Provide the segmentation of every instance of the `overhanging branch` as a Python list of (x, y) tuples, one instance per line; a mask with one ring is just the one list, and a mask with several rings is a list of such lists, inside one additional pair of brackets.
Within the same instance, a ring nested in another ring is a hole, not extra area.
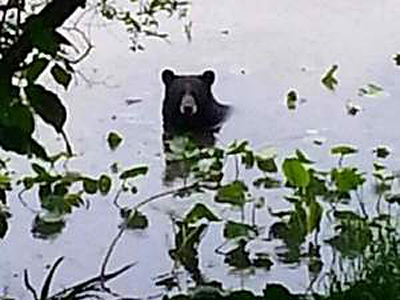
[(86, 0), (54, 0), (48, 4), (41, 10), (39, 14), (30, 16), (26, 21), (23, 32), (15, 44), (12, 45), (4, 54), (4, 55), (0, 61), (0, 81), (4, 83), (10, 82), (12, 76), (15, 71), (17, 71), (20, 65), (26, 58), (29, 53), (33, 50), (32, 33), (40, 30), (53, 31), (59, 27), (80, 7), (85, 8)]

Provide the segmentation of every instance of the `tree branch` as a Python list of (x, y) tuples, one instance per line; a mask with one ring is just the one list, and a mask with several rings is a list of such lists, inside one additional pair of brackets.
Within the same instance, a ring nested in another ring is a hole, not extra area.
[(87, 0), (54, 0), (48, 4), (41, 10), (39, 14), (30, 16), (25, 23), (23, 32), (15, 44), (12, 45), (4, 54), (4, 55), (0, 61), (0, 71), (2, 75), (0, 80), (4, 83), (10, 82), (12, 76), (15, 71), (17, 71), (20, 65), (26, 58), (29, 53), (33, 50), (32, 33), (44, 30), (49, 31), (53, 31), (60, 26), (80, 7), (84, 8)]

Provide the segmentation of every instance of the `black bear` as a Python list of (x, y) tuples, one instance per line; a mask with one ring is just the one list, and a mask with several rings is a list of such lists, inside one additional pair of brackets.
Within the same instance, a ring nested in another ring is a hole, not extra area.
[(211, 87), (215, 80), (215, 73), (209, 69), (200, 75), (175, 75), (173, 71), (167, 69), (162, 72), (162, 79), (165, 85), (165, 97), (163, 103), (162, 113), (163, 117), (163, 128), (166, 133), (181, 133), (190, 131), (195, 132), (217, 132), (228, 115), (230, 110), (229, 106), (218, 103), (212, 94)]

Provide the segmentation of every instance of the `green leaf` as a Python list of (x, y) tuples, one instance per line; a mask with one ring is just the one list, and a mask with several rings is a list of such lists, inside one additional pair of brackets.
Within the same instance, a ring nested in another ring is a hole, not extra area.
[(31, 166), (34, 171), (40, 176), (47, 174), (47, 172), (44, 168), (39, 165), (35, 163), (32, 163)]
[(375, 84), (371, 83), (370, 83), (365, 87), (363, 87), (358, 90), (358, 94), (361, 98), (363, 96), (370, 97), (375, 97), (380, 95), (384, 92), (383, 88)]
[(400, 66), (400, 54), (398, 53), (399, 54), (395, 54), (393, 58), (393, 60), (394, 60), (396, 65), (399, 66)]
[(343, 156), (356, 153), (359, 151), (355, 148), (350, 146), (342, 145), (338, 145), (340, 146), (336, 146), (332, 148), (331, 149), (331, 154), (335, 155), (336, 154), (342, 155)]
[(47, 190), (47, 185), (45, 186), (40, 186), (41, 196), (40, 194), (41, 204), (42, 208), (43, 208), (55, 215), (59, 216), (67, 213), (71, 213), (72, 209), (71, 204), (66, 201), (65, 200), (64, 195), (59, 195), (51, 194), (51, 191)]
[(33, 139), (30, 139), (29, 141), (29, 145), (28, 154), (34, 154), (36, 157), (46, 161), (50, 161), (50, 160), (43, 146), (37, 142)]
[(298, 99), (298, 96), (296, 91), (294, 90), (290, 90), (292, 91), (289, 91), (286, 97), (286, 104), (289, 110), (293, 110), (296, 109), (296, 103)]
[(250, 169), (254, 166), (255, 160), (254, 153), (252, 151), (248, 151), (243, 155), (242, 156), (242, 160), (241, 160), (243, 165), (244, 165), (246, 169)]
[(380, 147), (375, 148), (373, 151), (378, 158), (380, 158), (384, 159), (388, 156), (390, 155), (391, 151), (388, 147), (382, 146), (378, 146)]
[(389, 203), (395, 203), (400, 204), (400, 194), (398, 193), (394, 194), (389, 194), (385, 195), (385, 200)]
[(264, 158), (260, 156), (256, 156), (255, 158), (256, 160), (257, 166), (260, 171), (272, 173), (276, 173), (278, 169), (276, 164), (274, 158)]
[(350, 221), (363, 221), (364, 219), (364, 218), (352, 211), (348, 210), (341, 210), (343, 211), (338, 210), (336, 211), (335, 211), (333, 215), (337, 220), (342, 222), (345, 221), (345, 222)]
[(11, 182), (11, 178), (9, 174), (0, 174), (0, 202), (4, 202), (5, 203), (6, 198), (5, 191), (8, 190), (12, 190)]
[(58, 133), (61, 133), (67, 117), (67, 113), (66, 109), (57, 95), (54, 93), (45, 89), (42, 85), (29, 85), (24, 89), (27, 95), (30, 103), (35, 112), (41, 117), (43, 121), (53, 126)]
[(351, 212), (347, 212), (349, 217), (340, 220), (340, 226), (337, 226), (336, 229), (337, 233), (334, 237), (326, 241), (328, 243), (334, 248), (341, 253), (342, 257), (346, 257), (353, 258), (357, 257), (362, 254), (366, 250), (368, 245), (373, 241), (373, 236), (369, 225), (366, 220), (363, 219), (354, 213), (350, 215)]
[(35, 180), (36, 182), (53, 181), (54, 181), (55, 177), (53, 177), (41, 166), (36, 163), (32, 163), (31, 166), (34, 171), (38, 175)]
[(363, 178), (362, 174), (358, 173), (357, 169), (355, 168), (342, 168), (340, 169), (334, 168), (331, 173), (332, 179), (335, 184), (337, 188), (340, 192), (348, 192), (351, 190), (355, 190), (365, 182), (365, 178)]
[(248, 141), (244, 140), (246, 141), (243, 141), (238, 144), (237, 145), (237, 141), (235, 141), (232, 143), (228, 145), (227, 152), (226, 154), (229, 155), (235, 155), (240, 153), (244, 153), (247, 151)]
[(255, 236), (257, 232), (256, 231), (254, 227), (247, 224), (234, 222), (232, 221), (228, 221), (225, 225), (223, 231), (223, 236), (228, 239), (235, 239), (239, 237), (243, 237), (250, 238)]
[[(266, 253), (256, 253), (256, 258), (254, 258), (253, 263), (253, 265), (257, 268), (262, 268), (269, 271), (273, 264), (273, 262), (270, 258), (270, 256)], [(277, 298), (273, 298), (270, 299), (280, 299), (282, 298)]]
[(80, 193), (76, 194), (68, 194), (64, 196), (64, 199), (67, 204), (71, 206), (79, 207), (84, 204), (84, 201), (81, 197)]
[(189, 212), (186, 216), (184, 220), (185, 223), (195, 223), (200, 220), (204, 218), (210, 222), (216, 221), (220, 221), (220, 220), (208, 207), (203, 204), (199, 203), (197, 203)]
[(30, 84), (34, 83), (39, 76), (43, 73), (49, 63), (49, 60), (45, 58), (35, 58), (35, 60), (30, 63), (27, 67), (26, 80), (27, 78), (28, 84)]
[(297, 149), (296, 149), (295, 153), (299, 161), (304, 164), (313, 164), (314, 162), (307, 158), (307, 157), (301, 150)]
[(53, 57), (55, 57), (59, 48), (54, 32), (49, 29), (50, 28), (45, 28), (42, 23), (43, 22), (36, 22), (35, 26), (31, 26), (32, 29), (30, 33), (31, 42), (34, 47), (38, 49), (42, 52), (50, 55)]
[(33, 133), (35, 125), (33, 116), (31, 111), (28, 106), (20, 103), (17, 103), (8, 108), (7, 113), (3, 114), (0, 123), (12, 129), (17, 129), (28, 135), (30, 135)]
[(324, 196), (327, 194), (328, 190), (326, 186), (327, 181), (325, 177), (318, 176), (317, 171), (313, 170), (314, 169), (309, 169), (310, 181), (309, 185), (307, 187), (307, 194), (309, 197), (313, 197), (317, 195), (320, 196)]
[(111, 188), (112, 182), (110, 177), (106, 175), (102, 174), (104, 175), (101, 175), (98, 181), (98, 188), (101, 194), (103, 195), (107, 195)]
[(322, 217), (323, 210), (319, 203), (314, 199), (312, 199), (308, 206), (309, 212), (308, 210), (307, 221), (307, 232), (309, 233), (313, 232), (313, 230), (320, 227), (320, 225)]
[(321, 80), (322, 84), (328, 89), (333, 91), (338, 83), (338, 80), (334, 77), (334, 73), (337, 71), (338, 67), (338, 65), (333, 65), (327, 72), (323, 77)]
[(34, 178), (30, 177), (24, 177), (22, 180), (22, 184), (23, 184), (25, 189), (27, 190), (31, 189), (34, 185), (36, 181), (35, 180)]
[(93, 179), (88, 178), (84, 178), (83, 181), (83, 187), (85, 192), (89, 194), (95, 194), (97, 192), (98, 188), (98, 181)]
[(8, 217), (4, 212), (0, 212), (0, 237), (2, 240), (5, 236), (8, 230), (8, 224), (7, 219)]
[(53, 189), (53, 193), (56, 195), (58, 195), (65, 196), (68, 192), (70, 185), (69, 183), (63, 182), (61, 181), (54, 185)]
[(111, 150), (115, 150), (120, 144), (122, 142), (122, 138), (118, 133), (114, 132), (110, 132), (108, 135), (107, 140), (109, 146)]
[(146, 166), (142, 166), (138, 167), (135, 167), (124, 171), (120, 174), (119, 178), (122, 180), (124, 180), (130, 178), (134, 178), (140, 175), (146, 175), (148, 171), (148, 167)]
[(131, 191), (132, 194), (137, 194), (138, 190), (139, 189), (135, 186), (132, 186), (130, 191)]
[(72, 79), (72, 78), (71, 74), (70, 74), (58, 64), (56, 64), (52, 67), (51, 72), (51, 73), (56, 82), (64, 86), (64, 87), (66, 91), (68, 87)]
[(147, 217), (140, 212), (136, 210), (122, 210), (120, 215), (124, 218), (125, 224), (129, 229), (144, 229), (148, 227), (148, 221)]
[(376, 172), (382, 171), (386, 169), (386, 166), (383, 165), (379, 163), (375, 162), (373, 162), (373, 165), (374, 171), (378, 171)]
[(310, 178), (309, 173), (304, 167), (300, 161), (300, 160), (293, 158), (288, 158), (284, 160), (282, 168), (285, 176), (287, 180), (291, 185), (299, 188), (303, 188), (307, 187), (310, 181)]
[(119, 172), (119, 167), (117, 162), (115, 162), (110, 165), (110, 169), (113, 174), (115, 174)]
[[(2, 126), (0, 124), (0, 146), (6, 151), (13, 151), (19, 154), (30, 154), (32, 153), (37, 154), (36, 150), (38, 150), (36, 146), (41, 146), (35, 142), (28, 133), (23, 131), (19, 128)], [(38, 154), (46, 156), (44, 149), (43, 152)]]
[(253, 185), (258, 188), (261, 187), (265, 188), (266, 189), (278, 188), (281, 186), (281, 182), (278, 180), (274, 178), (267, 176), (259, 178), (253, 181)]
[(237, 247), (226, 253), (226, 258), (225, 256), (224, 262), (228, 264), (233, 267), (240, 269), (245, 269), (250, 267), (251, 265), (251, 261), (249, 257), (249, 253), (246, 249), (247, 242), (244, 240), (240, 240)]
[(215, 197), (215, 201), (221, 203), (226, 203), (238, 206), (242, 206), (246, 203), (246, 198), (245, 194), (248, 190), (246, 185), (241, 181), (234, 181), (230, 183), (219, 188)]

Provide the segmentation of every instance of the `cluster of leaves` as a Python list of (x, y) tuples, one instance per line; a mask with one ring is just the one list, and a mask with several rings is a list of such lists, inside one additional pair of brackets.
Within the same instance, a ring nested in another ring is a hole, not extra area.
[[(295, 294), (291, 292), (282, 284), (267, 284), (261, 296), (245, 290), (225, 291), (220, 283), (214, 281), (203, 285), (196, 288), (188, 294), (180, 294), (170, 298), (166, 296), (162, 299), (180, 300), (203, 299), (247, 299), (256, 300), (273, 299), (292, 300), (299, 299), (322, 300), (347, 300), (380, 299), (384, 298), (391, 299), (398, 299), (400, 288), (400, 279), (399, 275), (400, 263), (398, 247), (399, 238), (391, 226), (379, 226), (379, 237), (369, 244), (367, 251), (364, 251), (362, 258), (362, 267), (354, 271), (356, 278), (349, 276), (350, 270), (343, 272), (344, 265), (340, 274), (331, 273), (329, 279), (327, 292), (322, 294), (314, 292), (313, 294)], [(343, 216), (351, 223), (351, 216)], [(339, 278), (340, 276), (344, 278), (342, 282)]]
[(7, 193), (11, 188), (11, 173), (8, 169), (7, 164), (8, 161), (0, 160), (0, 239), (4, 238), (7, 232), (8, 228), (8, 223), (7, 221), (11, 216), (7, 201)]
[[(33, 203), (25, 203), (23, 196), (25, 192), (32, 190), (37, 192), (40, 208), (34, 221), (33, 227), (32, 231), (35, 237), (44, 238), (49, 238), (61, 232), (65, 225), (65, 217), (72, 213), (73, 209), (88, 206), (89, 202), (84, 199), (94, 195), (109, 196), (112, 187), (120, 185), (120, 191), (116, 193), (129, 191), (136, 193), (137, 189), (132, 180), (141, 175), (145, 175), (149, 169), (145, 166), (136, 166), (124, 169), (119, 169), (112, 166), (111, 171), (118, 175), (116, 179), (106, 173), (101, 174), (96, 177), (89, 176), (78, 172), (69, 171), (65, 166), (70, 158), (67, 154), (62, 153), (58, 155), (50, 158), (51, 162), (42, 164), (32, 162), (31, 167), (34, 174), (22, 177), (17, 183), (23, 186), (23, 190), (20, 194), (22, 202), (26, 205), (32, 207)], [(6, 220), (10, 216), (6, 208), (4, 199), (4, 203), (0, 208), (0, 230), (3, 238), (8, 228)], [(10, 179), (8, 173), (4, 173), (4, 175), (0, 175), (0, 191), (4, 192), (10, 188)], [(125, 210), (123, 218), (127, 220), (128, 227), (135, 228), (141, 228), (135, 223), (139, 219), (138, 215), (128, 217)], [(109, 138), (117, 135), (113, 132), (108, 138), (110, 148), (115, 147), (114, 138)], [(64, 164), (60, 171), (54, 166)]]
[[(392, 299), (398, 299), (400, 287), (399, 267), (400, 269), (399, 250), (398, 246), (399, 240), (398, 229), (391, 222), (387, 215), (381, 215), (375, 218), (371, 221), (361, 220), (353, 215), (342, 216), (346, 221), (347, 225), (353, 224), (356, 233), (346, 233), (347, 239), (346, 243), (354, 250), (353, 252), (345, 251), (346, 258), (353, 257), (355, 253), (360, 253), (360, 249), (356, 249), (357, 245), (363, 245), (365, 248), (361, 257), (361, 268), (357, 268), (348, 263), (349, 268), (345, 274), (341, 271), (336, 271), (332, 270), (328, 282), (328, 296), (315, 298), (328, 300), (335, 299), (379, 299), (383, 298)], [(347, 231), (351, 228), (343, 229)], [(364, 242), (360, 243), (361, 238)], [(343, 269), (343, 265), (339, 268)]]
[(256, 295), (249, 291), (244, 289), (232, 291), (224, 291), (221, 287), (216, 284), (211, 285), (202, 286), (195, 289), (187, 295), (182, 294), (174, 296), (170, 298), (166, 296), (162, 300), (193, 300), (197, 299), (228, 300), (240, 300), (244, 299), (249, 300), (271, 300), (275, 299), (286, 300), (307, 299), (307, 297), (303, 295), (299, 295), (293, 294), (283, 285), (279, 284), (266, 284), (265, 288), (262, 292), (262, 295)]
[[(69, 87), (74, 70), (66, 56), (65, 46), (71, 47), (72, 43), (64, 36), (55, 30), (44, 26), (45, 22), (37, 15), (24, 16), (25, 21), (15, 33), (15, 37), (20, 37), (21, 42), (11, 44), (8, 48), (3, 47), (4, 51), (0, 63), (3, 72), (0, 84), (0, 145), (4, 150), (13, 151), (19, 154), (33, 154), (42, 159), (49, 159), (44, 147), (39, 144), (33, 137), (37, 125), (36, 116), (49, 125), (53, 127), (55, 131), (64, 137), (67, 147), (67, 151), (71, 154), (71, 150), (64, 130), (64, 126), (67, 119), (67, 110), (59, 96), (38, 83), (39, 77), (47, 71), (57, 84), (61, 85), (65, 90)], [(11, 56), (10, 52), (23, 52), (25, 48), (32, 48), (31, 54), (26, 57), (20, 56)], [(0, 28), (2, 34), (8, 33), (7, 28)]]
[[(339, 84), (339, 80), (337, 74), (340, 65), (334, 64), (323, 74), (321, 78), (321, 85), (333, 93), (337, 89)], [(386, 94), (385, 93), (384, 88), (379, 85), (375, 83), (368, 83), (364, 86), (360, 87), (357, 91), (356, 96), (360, 99), (364, 97), (369, 98), (375, 98)], [(303, 98), (299, 98), (299, 94), (296, 90), (292, 89), (287, 92), (285, 101), (286, 105), (289, 110), (295, 110), (299, 104), (306, 102), (307, 100)], [(346, 102), (346, 110), (349, 116), (353, 116), (357, 115), (361, 110), (361, 106), (354, 103), (352, 99), (348, 99)], [(400, 55), (398, 55), (394, 58), (397, 62), (397, 59)]]
[(132, 7), (119, 7), (113, 2), (106, 0), (101, 0), (98, 4), (99, 11), (103, 17), (109, 20), (115, 20), (121, 22), (125, 27), (127, 31), (131, 36), (131, 50), (136, 51), (144, 50), (144, 46), (141, 42), (141, 37), (156, 37), (164, 39), (168, 37), (168, 34), (159, 30), (159, 23), (157, 16), (161, 13), (166, 13), (170, 17), (177, 14), (179, 18), (183, 18), (187, 17), (191, 2), (183, 0), (151, 0), (147, 1), (131, 0), (129, 4)]
[[(71, 155), (72, 151), (64, 131), (64, 126), (67, 119), (67, 110), (60, 96), (39, 83), (39, 78), (44, 74), (49, 75), (58, 84), (67, 90), (74, 74), (73, 64), (78, 63), (89, 53), (91, 46), (87, 40), (88, 50), (78, 49), (69, 39), (55, 28), (48, 25), (48, 18), (58, 18), (41, 12), (46, 11), (47, 7), (52, 7), (59, 18), (55, 24), (61, 24), (68, 16), (56, 10), (56, 6), (63, 2), (41, 4), (42, 11), (38, 14), (33, 14), (34, 3), (30, 3), (23, 1), (8, 1), (8, 5), (3, 5), (2, 19), (0, 23), (0, 68), (2, 72), (0, 83), (0, 147), (7, 151), (13, 151), (19, 154), (28, 155), (34, 155), (47, 161), (48, 155), (44, 147), (33, 137), (37, 124), (37, 116), (43, 121), (54, 128), (57, 134), (62, 134), (65, 141), (67, 153)], [(139, 36), (157, 36), (165, 39), (166, 34), (159, 32), (158, 13), (167, 12), (170, 16), (176, 13), (181, 17), (185, 17), (191, 4), (186, 1), (173, 0), (129, 1), (132, 7), (120, 8), (114, 3), (106, 0), (97, 1), (98, 12), (107, 19), (123, 22), (132, 36), (132, 50), (143, 49), (143, 45), (139, 41)], [(71, 49), (82, 53), (79, 59), (70, 59)], [(76, 5), (84, 5), (86, 1), (75, 0)], [(7, 17), (18, 14), (18, 21)], [(30, 10), (25, 8), (32, 6)]]
[[(189, 197), (195, 193), (211, 193), (214, 200), (212, 206), (198, 201), (179, 221), (175, 221), (178, 231), (172, 257), (190, 271), (193, 278), (201, 278), (198, 262), (198, 247), (209, 222), (222, 224), (222, 237), (233, 246), (225, 252), (218, 248), (216, 252), (225, 256), (225, 263), (236, 269), (262, 268), (268, 270), (273, 264), (270, 253), (260, 252), (252, 253), (251, 241), (263, 239), (264, 227), (255, 222), (256, 211), (263, 208), (268, 191), (274, 189), (279, 191), (291, 209), (276, 212), (269, 208), (270, 215), (277, 220), (268, 228), (269, 238), (282, 240), (283, 245), (276, 248), (276, 257), (284, 263), (295, 264), (305, 260), (311, 273), (318, 277), (322, 269), (321, 246), (318, 237), (324, 217), (333, 225), (333, 234), (323, 242), (344, 258), (353, 259), (364, 254), (374, 242), (374, 234), (378, 217), (370, 218), (359, 195), (368, 178), (367, 174), (354, 167), (344, 165), (344, 157), (358, 153), (356, 148), (346, 145), (333, 146), (330, 153), (338, 157), (338, 165), (328, 170), (320, 170), (314, 167), (314, 162), (298, 149), (293, 156), (282, 159), (281, 168), (273, 151), (254, 152), (245, 141), (232, 143), (225, 148), (198, 148), (190, 139), (180, 137), (176, 140), (168, 141), (167, 168), (175, 176), (167, 176), (169, 180), (183, 179), (186, 187), (175, 190), (175, 197)], [(398, 203), (399, 196), (391, 190), (395, 178), (393, 174), (384, 173), (386, 167), (374, 162), (376, 170), (372, 175), (385, 192), (379, 196), (389, 203)], [(241, 211), (241, 219), (233, 218), (221, 218), (216, 212), (220, 206), (226, 206)], [(381, 146), (373, 150), (378, 159), (385, 159), (391, 153), (388, 148)], [(232, 160), (237, 172), (232, 180), (226, 174), (229, 164)], [(241, 176), (241, 172), (247, 170), (252, 172), (250, 184)], [(361, 211), (354, 211), (354, 204), (347, 210), (346, 206), (357, 198)], [(171, 170), (174, 165), (183, 163), (185, 167)], [(255, 196), (256, 190), (261, 196)], [(308, 240), (308, 246), (304, 249)]]
[[(274, 151), (268, 150), (257, 152), (251, 149), (247, 141), (234, 142), (224, 148), (220, 147), (202, 148), (186, 137), (168, 141), (167, 167), (184, 161), (186, 167), (178, 178), (184, 178), (185, 185), (138, 202), (133, 207), (120, 207), (123, 229), (143, 230), (150, 224), (142, 207), (149, 202), (167, 195), (187, 199), (199, 199), (181, 216), (174, 216), (173, 221), (175, 235), (174, 246), (169, 252), (171, 258), (188, 271), (197, 286), (207, 284), (202, 274), (199, 262), (199, 247), (211, 222), (221, 225), (221, 234), (225, 242), (215, 251), (225, 257), (224, 262), (234, 269), (243, 271), (258, 269), (269, 270), (274, 264), (271, 253), (252, 250), (252, 241), (281, 240), (282, 246), (277, 247), (274, 257), (288, 265), (306, 261), (311, 274), (318, 276), (322, 271), (321, 245), (318, 237), (324, 217), (333, 224), (333, 234), (323, 242), (343, 258), (351, 260), (372, 253), (378, 256), (377, 242), (382, 241), (380, 232), (388, 229), (392, 219), (389, 213), (370, 217), (360, 200), (360, 212), (345, 208), (364, 186), (368, 176), (357, 168), (344, 165), (344, 157), (358, 153), (353, 146), (341, 145), (331, 148), (331, 154), (339, 156), (338, 165), (327, 171), (317, 170), (313, 161), (302, 151), (296, 150), (293, 156), (283, 158), (280, 164)], [(94, 177), (67, 171), (58, 173), (51, 163), (48, 169), (37, 163), (31, 164), (34, 175), (22, 178), (20, 182), (26, 191), (36, 188), (42, 210), (35, 222), (34, 232), (38, 236), (48, 236), (60, 231), (65, 224), (64, 216), (72, 212), (73, 208), (84, 206), (86, 196), (97, 194), (108, 195), (112, 187), (118, 186), (110, 175), (104, 174)], [(396, 176), (388, 171), (381, 161), (391, 154), (387, 147), (379, 146), (373, 150), (379, 162), (375, 162), (372, 176), (375, 180), (378, 199), (385, 199), (389, 206), (398, 205), (400, 198), (393, 188)], [(278, 211), (268, 210), (274, 222), (268, 229), (256, 221), (255, 214), (264, 207), (270, 190), (279, 191), (279, 195), (288, 205), (289, 209)], [(118, 194), (122, 192), (136, 193), (135, 178), (148, 173), (148, 167), (138, 166), (122, 170), (114, 165), (112, 169), (120, 183)], [(119, 133), (111, 132), (107, 139), (110, 149), (114, 150), (122, 143)], [(160, 280), (155, 284), (173, 288), (179, 284), (173, 276)], [(219, 211), (227, 206), (241, 214), (239, 219), (235, 214), (222, 217)], [(375, 266), (381, 264), (377, 257), (370, 257), (377, 259), (369, 271), (362, 276), (378, 276)], [(353, 287), (352, 281), (345, 281), (340, 292)], [(397, 238), (396, 229), (391, 229), (392, 237), (387, 239), (382, 245)], [(203, 201), (206, 197), (190, 197), (194, 195), (211, 195), (212, 202)], [(269, 295), (255, 296), (250, 293), (248, 299), (263, 299)], [(223, 300), (226, 295), (216, 290), (210, 290)], [(251, 172), (252, 176), (243, 176), (243, 172)], [(289, 299), (297, 299), (295, 295), (288, 294)], [(233, 172), (228, 173), (228, 168), (233, 165)], [(54, 165), (60, 157), (52, 159)], [(387, 255), (394, 255), (393, 250)]]
[[(356, 95), (360, 99), (364, 97), (371, 98), (375, 98), (381, 96), (385, 94), (384, 88), (379, 85), (375, 83), (368, 83), (364, 86), (360, 87), (357, 91)], [(331, 91), (335, 91), (339, 83), (336, 74), (337, 69), (338, 71), (338, 65), (333, 65), (323, 76), (321, 80), (322, 85), (326, 88)], [(352, 99), (348, 99), (346, 103), (346, 110), (349, 116), (353, 116), (357, 115), (361, 111), (362, 107), (354, 103)], [(353, 98), (354, 96), (350, 97)]]
[(47, 169), (37, 163), (32, 163), (31, 167), (34, 172), (34, 176), (25, 176), (18, 182), (24, 186), (23, 193), (36, 187), (41, 209), (38, 213), (34, 223), (33, 233), (38, 237), (46, 238), (60, 232), (65, 224), (65, 216), (71, 213), (73, 209), (81, 207), (85, 205), (84, 195), (93, 195), (97, 193), (103, 195), (107, 195), (111, 189), (112, 179), (106, 174), (101, 174), (98, 178), (94, 178), (75, 172), (64, 171), (60, 172), (51, 167)]
[(335, 73), (338, 69), (338, 65), (335, 64), (330, 68), (322, 78), (321, 81), (324, 86), (328, 89), (334, 91), (337, 85), (338, 85), (338, 81), (336, 77), (335, 78)]

